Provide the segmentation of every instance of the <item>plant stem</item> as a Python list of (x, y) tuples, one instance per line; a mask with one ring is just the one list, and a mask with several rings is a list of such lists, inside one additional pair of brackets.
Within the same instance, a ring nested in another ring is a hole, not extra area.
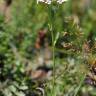
[(50, 29), (49, 27), (51, 33), (52, 43), (52, 53), (53, 67), (53, 73), (52, 86), (53, 87), (51, 92), (51, 96), (55, 96), (55, 51), (54, 38), (54, 32), (53, 27), (54, 29), (53, 25), (54, 26), (53, 22), (54, 20), (54, 16), (52, 16), (52, 12), (51, 9), (52, 5), (51, 5), (48, 7), (48, 11), (49, 15), (48, 13), (49, 17), (49, 25)]
[(53, 92), (55, 92), (55, 52), (54, 39), (54, 34), (52, 30), (51, 34), (52, 38), (52, 49), (53, 55), (52, 53), (53, 57), (52, 55), (53, 63)]

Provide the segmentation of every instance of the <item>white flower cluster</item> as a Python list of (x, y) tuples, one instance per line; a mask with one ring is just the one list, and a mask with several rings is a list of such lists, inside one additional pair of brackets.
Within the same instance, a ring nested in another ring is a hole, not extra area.
[[(41, 2), (48, 4), (51, 4), (52, 2), (52, 0), (37, 0), (37, 5), (40, 1)], [(68, 1), (66, 0), (57, 0), (58, 5), (59, 4), (63, 4), (61, 3)]]
[(68, 1), (66, 0), (57, 0), (57, 3), (62, 4), (62, 3)]
[(37, 5), (39, 2), (43, 2), (47, 4), (51, 4), (52, 0), (37, 0)]

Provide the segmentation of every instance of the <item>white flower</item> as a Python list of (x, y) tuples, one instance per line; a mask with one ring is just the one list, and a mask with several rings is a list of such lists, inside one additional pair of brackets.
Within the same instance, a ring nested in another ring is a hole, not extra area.
[(43, 2), (47, 4), (51, 4), (52, 1), (50, 0), (37, 0), (37, 5), (39, 2)]
[(37, 4), (40, 2), (44, 2), (44, 0), (37, 0)]
[[(52, 0), (41, 0), (37, 0), (37, 4), (40, 2), (46, 3), (47, 4), (51, 4), (52, 3)], [(68, 1), (66, 0), (56, 0), (57, 1), (58, 4), (63, 4), (61, 3)], [(54, 0), (53, 1), (56, 1)]]
[(50, 0), (45, 0), (45, 3), (50, 4), (51, 4), (52, 1)]
[(62, 3), (68, 1), (66, 0), (57, 0), (57, 3), (62, 4)]

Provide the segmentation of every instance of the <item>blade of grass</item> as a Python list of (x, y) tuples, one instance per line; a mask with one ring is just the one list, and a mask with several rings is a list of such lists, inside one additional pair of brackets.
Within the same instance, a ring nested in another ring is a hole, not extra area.
[(84, 81), (86, 75), (84, 74), (81, 79), (80, 83), (75, 92), (74, 96), (78, 96), (77, 95)]

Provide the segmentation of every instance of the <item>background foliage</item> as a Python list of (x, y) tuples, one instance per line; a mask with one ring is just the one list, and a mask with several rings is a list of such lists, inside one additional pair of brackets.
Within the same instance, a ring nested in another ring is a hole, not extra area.
[[(37, 56), (34, 52), (38, 50), (35, 48), (36, 38), (37, 40), (39, 30), (44, 29), (48, 30), (47, 31), (47, 37), (50, 43), (49, 44), (50, 48), (52, 48), (51, 39), (51, 33), (49, 27), (49, 21), (50, 19), (53, 25), (54, 39), (55, 40), (58, 36), (55, 49), (56, 74), (56, 78), (55, 91), (56, 96), (96, 96), (96, 90), (94, 86), (91, 86), (84, 83), (84, 79), (86, 76), (90, 71), (87, 64), (84, 61), (84, 56), (86, 53), (86, 51), (84, 55), (83, 48), (84, 42), (88, 41), (86, 40), (91, 40), (91, 45), (89, 46), (93, 46), (89, 49), (92, 50), (86, 54), (88, 55), (87, 61), (92, 63), (96, 58), (96, 42), (95, 44), (96, 38), (96, 27), (95, 29), (96, 23), (96, 0), (70, 0), (64, 4), (58, 5), (55, 3), (52, 4), (51, 9), (48, 9), (49, 6), (43, 3), (37, 4), (35, 0), (13, 0), (12, 4), (11, 5), (9, 15), (10, 13), (11, 19), (7, 22), (5, 22), (5, 18), (4, 14), (0, 14), (0, 96), (43, 96), (37, 91), (38, 86), (41, 87), (41, 81), (39, 85), (37, 81), (33, 81), (33, 80), (30, 75), (26, 75), (26, 69), (28, 72), (27, 67), (29, 70), (31, 65), (32, 70), (37, 66), (39, 66), (37, 61), (37, 63), (34, 61), (37, 60)], [(43, 84), (47, 86), (43, 86), (46, 96), (50, 96), (52, 87), (51, 80), (46, 80), (49, 82)], [(51, 17), (49, 15), (49, 11), (53, 12)], [(88, 4), (83, 2), (84, 1), (91, 1)], [(29, 63), (26, 68), (26, 62), (30, 62)], [(90, 33), (94, 34), (90, 38)], [(53, 67), (52, 62), (51, 62), (50, 66)], [(3, 0), (0, 0), (1, 4), (2, 4)], [(40, 55), (41, 57), (42, 52), (38, 54)], [(52, 61), (52, 57), (51, 60)]]

